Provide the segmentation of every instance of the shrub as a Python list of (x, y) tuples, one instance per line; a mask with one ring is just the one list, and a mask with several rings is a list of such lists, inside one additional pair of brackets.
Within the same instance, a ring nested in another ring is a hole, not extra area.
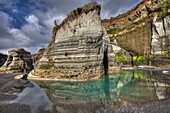
[(167, 57), (169, 57), (169, 54), (167, 50), (165, 52), (164, 50), (164, 55)]
[(113, 35), (119, 32), (120, 32), (121, 29), (119, 28), (115, 28), (107, 30), (107, 34), (112, 34)]
[(127, 60), (126, 56), (116, 56), (116, 59), (120, 62), (126, 62), (126, 58)]

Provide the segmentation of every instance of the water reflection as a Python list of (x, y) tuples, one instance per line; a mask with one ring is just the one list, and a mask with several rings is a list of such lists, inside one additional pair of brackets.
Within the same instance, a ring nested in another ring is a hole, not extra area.
[(111, 98), (110, 97), (110, 86), (109, 75), (107, 74), (105, 74), (104, 81), (104, 93), (105, 91), (106, 102), (109, 102)]
[(153, 101), (163, 99), (169, 98), (170, 96), (170, 86), (169, 82), (170, 78), (166, 76), (161, 75), (159, 72), (139, 71), (122, 71), (120, 74), (116, 75), (110, 75), (106, 74), (103, 78), (96, 80), (92, 80), (88, 81), (80, 82), (48, 81), (35, 81), (47, 94), (56, 106), (57, 111), (64, 113), (67, 112), (69, 113), (71, 111), (76, 113), (85, 110), (90, 112), (94, 110), (99, 107), (101, 107), (104, 105), (103, 103), (111, 104), (119, 107), (123, 105), (136, 104), (144, 103), (149, 101)]

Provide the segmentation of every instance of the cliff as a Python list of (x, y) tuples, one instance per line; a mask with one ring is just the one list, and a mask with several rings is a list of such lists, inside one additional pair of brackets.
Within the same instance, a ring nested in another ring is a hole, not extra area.
[(133, 8), (129, 10), (129, 11), (123, 14), (121, 14), (116, 17), (112, 17), (109, 19), (102, 20), (102, 24), (107, 30), (115, 28), (123, 28), (127, 27), (127, 26), (144, 19), (144, 18), (148, 17), (151, 13), (159, 10), (159, 5), (165, 0), (144, 0), (138, 4)]
[(37, 54), (33, 54), (31, 55), (33, 62), (34, 65), (36, 65), (36, 64), (42, 57), (45, 51), (45, 48), (40, 48), (42, 49), (39, 49)]
[(151, 48), (152, 62), (153, 64), (158, 66), (161, 65), (165, 65), (170, 66), (169, 63), (170, 65), (170, 15), (169, 15), (165, 16), (166, 17), (160, 19), (159, 17), (155, 16), (152, 23), (152, 35)]
[[(102, 25), (107, 29), (107, 32), (110, 38), (111, 42), (115, 42), (116, 41), (119, 46), (129, 52), (131, 56), (137, 56), (137, 57), (141, 56), (146, 64), (150, 63), (156, 66), (168, 66), (169, 62), (170, 49), (169, 44), (170, 46), (169, 32), (170, 28), (169, 27), (170, 4), (170, 0), (143, 0), (143, 1), (133, 8), (126, 13), (110, 19), (102, 21)], [(163, 62), (165, 63), (160, 63)]]
[(105, 30), (101, 25), (100, 12), (101, 6), (96, 3), (89, 3), (77, 9), (72, 11), (68, 16), (60, 25), (56, 25), (53, 30), (52, 42), (49, 45), (40, 61), (35, 69), (29, 74), (39, 77), (44, 78), (61, 79), (65, 79), (74, 80), (98, 78), (102, 76), (109, 71), (114, 70), (114, 66), (118, 64), (115, 63), (115, 57), (112, 46), (110, 45), (110, 41)]
[(18, 48), (20, 49), (16, 49), (8, 51), (8, 57), (5, 63), (0, 69), (0, 71), (4, 72), (5, 73), (15, 73), (27, 71), (31, 71), (33, 68), (31, 56), (31, 53), (26, 51), (22, 48)]

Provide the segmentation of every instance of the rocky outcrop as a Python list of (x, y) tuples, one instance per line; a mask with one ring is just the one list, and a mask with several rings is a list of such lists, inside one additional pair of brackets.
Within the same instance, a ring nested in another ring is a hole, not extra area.
[(16, 49), (8, 51), (8, 56), (7, 60), (4, 65), (0, 68), (0, 71), (2, 71), (6, 73), (10, 73), (23, 72), (32, 70), (33, 68), (31, 56), (31, 53), (26, 51), (22, 48), (18, 48), (20, 49)]
[(164, 18), (161, 18), (161, 19), (157, 17), (156, 16), (153, 20), (152, 27), (152, 39), (151, 46), (152, 62), (153, 64), (158, 66), (161, 65), (166, 65), (170, 64), (170, 56), (169, 58), (170, 54), (170, 15), (168, 15)]
[[(138, 58), (139, 56), (144, 58), (143, 59), (142, 64), (151, 64), (155, 66), (160, 66), (158, 65), (162, 63), (166, 68), (170, 62), (170, 49), (170, 41), (169, 36), (170, 28), (169, 23), (170, 25), (170, 16), (169, 18), (170, 12), (170, 1), (168, 0), (143, 0), (143, 1), (126, 13), (110, 19), (111, 20), (103, 20), (102, 22), (103, 26), (107, 29), (107, 33), (109, 34), (110, 39), (113, 44), (116, 39), (116, 41), (118, 46), (119, 46), (127, 51), (132, 57), (134, 56)], [(132, 59), (132, 63), (133, 65), (133, 61)]]
[(4, 64), (7, 59), (7, 55), (0, 53), (0, 67)]
[(101, 77), (105, 73), (114, 69), (113, 67), (116, 65), (112, 46), (110, 44), (109, 37), (108, 39), (107, 34), (105, 30), (101, 25), (100, 12), (101, 6), (96, 3), (90, 3), (71, 12), (65, 20), (58, 26), (57, 26), (55, 34), (55, 38), (53, 38), (54, 43), (53, 41), (51, 44), (47, 49), (36, 68), (30, 74), (40, 77), (48, 78), (65, 79), (76, 79), (74, 80), (83, 79), (88, 79)]
[(40, 48), (42, 49), (39, 49), (37, 54), (32, 54), (33, 64), (36, 65), (36, 64), (42, 57), (45, 51), (45, 48)]
[(116, 17), (112, 17), (109, 19), (102, 20), (102, 24), (107, 30), (117, 28), (124, 28), (129, 25), (130, 25), (135, 22), (137, 22), (149, 16), (151, 12), (155, 12), (155, 11), (159, 10), (159, 5), (165, 0), (142, 0), (141, 2), (127, 12), (119, 15)]
[(153, 24), (152, 27), (152, 32), (153, 30), (152, 35), (152, 51), (151, 51), (153, 55), (161, 54), (165, 54), (162, 52), (167, 51), (169, 54), (170, 52), (170, 15), (167, 15), (165, 18), (161, 19), (160, 19), (157, 17), (155, 17), (152, 24)]

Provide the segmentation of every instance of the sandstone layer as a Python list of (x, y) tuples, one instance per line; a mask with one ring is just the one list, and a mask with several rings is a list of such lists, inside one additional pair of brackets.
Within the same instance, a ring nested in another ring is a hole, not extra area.
[(18, 48), (20, 49), (16, 49), (8, 51), (8, 56), (7, 60), (4, 65), (0, 68), (0, 71), (2, 71), (6, 73), (13, 73), (22, 72), (31, 71), (33, 68), (31, 56), (31, 53), (26, 51), (22, 48)]
[(44, 78), (67, 79), (87, 79), (98, 78), (104, 75), (104, 73), (108, 73), (108, 71), (110, 71), (114, 70), (114, 66), (116, 65), (115, 60), (115, 55), (114, 55), (112, 46), (110, 45), (110, 41), (105, 30), (102, 26), (101, 23), (100, 12), (101, 6), (96, 3), (91, 3), (76, 9), (78, 10), (73, 10), (68, 16), (60, 25), (55, 28), (56, 31), (53, 31), (55, 35), (55, 37), (53, 36), (52, 42), (51, 42), (43, 56), (35, 69), (30, 74), (34, 75), (35, 76)]

